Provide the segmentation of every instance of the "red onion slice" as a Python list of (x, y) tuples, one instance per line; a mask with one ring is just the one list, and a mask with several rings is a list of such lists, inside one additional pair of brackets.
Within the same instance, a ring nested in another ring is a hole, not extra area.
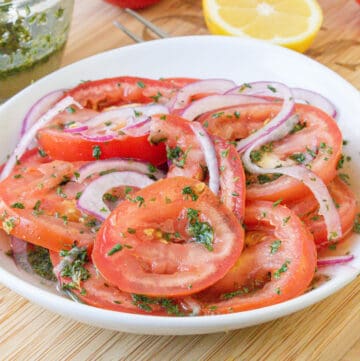
[(172, 110), (182, 108), (186, 106), (189, 102), (192, 96), (198, 94), (214, 93), (218, 94), (222, 94), (236, 86), (236, 85), (233, 81), (224, 79), (207, 79), (205, 80), (201, 80), (187, 85), (180, 89), (176, 95), (174, 104), (172, 106)]
[(43, 115), (58, 101), (63, 97), (65, 90), (56, 90), (47, 94), (34, 103), (29, 110), (25, 116), (22, 124), (21, 135), (22, 137), (28, 129), (33, 126), (34, 123)]
[(35, 272), (34, 272), (30, 263), (28, 259), (28, 249), (27, 251), (28, 244), (24, 240), (17, 238), (13, 236), (10, 236), (10, 242), (12, 253), (13, 258), (16, 265), (27, 272), (35, 275)]
[(260, 82), (248, 84), (248, 87), (243, 88), (239, 88), (243, 94), (258, 95), (271, 89), (272, 89), (273, 93), (278, 93), (280, 97), (284, 99), (280, 112), (269, 122), (262, 128), (256, 132), (245, 138), (240, 141), (237, 146), (237, 149), (240, 153), (244, 151), (249, 147), (255, 144), (259, 140), (269, 135), (281, 125), (285, 123), (293, 112), (295, 103), (293, 97), (291, 90), (285, 85), (281, 83), (273, 82)]
[(79, 183), (82, 183), (85, 179), (94, 174), (100, 174), (107, 171), (131, 171), (144, 174), (153, 178), (158, 179), (164, 178), (165, 174), (149, 163), (147, 163), (126, 159), (112, 159), (95, 161), (88, 163), (80, 168), (78, 172), (78, 176), (74, 180)]
[(121, 186), (131, 186), (139, 188), (145, 187), (153, 183), (154, 181), (144, 174), (128, 171), (124, 171), (120, 172), (116, 172), (110, 173), (96, 179), (89, 184), (82, 193), (76, 205), (83, 211), (94, 216), (99, 219), (104, 220), (111, 212), (107, 205), (103, 202), (103, 195), (110, 189)]
[(200, 115), (206, 112), (213, 111), (217, 109), (239, 105), (246, 104), (263, 103), (267, 103), (267, 100), (256, 97), (245, 95), (236, 95), (230, 94), (226, 95), (214, 95), (208, 96), (193, 102), (181, 112), (182, 117), (191, 121), (198, 117)]
[(195, 134), (204, 154), (205, 159), (209, 174), (209, 188), (217, 195), (219, 191), (220, 183), (219, 168), (216, 153), (213, 143), (208, 134), (204, 128), (201, 124), (197, 122), (192, 122), (190, 126)]
[(337, 113), (337, 111), (335, 105), (328, 99), (322, 95), (313, 91), (307, 90), (308, 89), (296, 88), (292, 88), (292, 91), (296, 100), (301, 100), (305, 102), (322, 110), (334, 118), (336, 117)]
[(157, 114), (168, 114), (169, 112), (166, 106), (155, 104), (150, 105), (143, 105), (145, 106), (131, 105), (127, 106), (118, 108), (103, 112), (93, 118), (89, 120), (84, 123), (90, 128), (102, 125), (104, 123), (110, 121), (114, 121), (115, 123), (120, 121), (124, 121), (125, 125), (129, 125), (128, 123), (128, 119), (135, 119), (138, 117), (143, 115), (148, 117)]
[[(301, 88), (291, 88), (292, 93), (296, 101), (303, 101), (322, 110), (334, 118), (336, 117), (337, 113), (336, 107), (334, 105), (331, 101), (322, 95), (316, 92), (309, 90)], [(226, 94), (245, 94), (261, 96), (265, 96), (278, 97), (283, 98), (283, 96), (278, 92), (280, 83), (273, 82), (269, 83), (270, 82), (258, 82), (241, 85), (243, 86), (238, 86), (228, 91)]]
[(60, 101), (53, 107), (46, 112), (23, 136), (8, 160), (0, 176), (0, 181), (7, 177), (11, 172), (18, 159), (20, 159), (25, 152), (31, 142), (35, 137), (38, 130), (45, 126), (48, 123), (57, 115), (63, 111), (68, 107), (72, 105), (75, 105), (82, 109), (82, 106), (78, 103), (71, 97), (68, 96)]
[(66, 128), (64, 128), (64, 132), (69, 133), (80, 133), (87, 130), (88, 128), (87, 126), (83, 125), (77, 125), (77, 126)]
[(353, 260), (354, 259), (354, 255), (350, 254), (349, 255), (339, 256), (327, 257), (319, 258), (317, 262), (317, 264), (319, 267), (324, 266), (340, 264), (347, 263)]

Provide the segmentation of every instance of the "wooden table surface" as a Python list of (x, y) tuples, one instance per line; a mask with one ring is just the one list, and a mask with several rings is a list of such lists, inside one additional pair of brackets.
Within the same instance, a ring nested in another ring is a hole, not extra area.
[[(258, 326), (231, 332), (196, 336), (144, 336), (121, 333), (88, 326), (59, 316), (30, 303), (0, 284), (0, 360), (185, 360), (331, 360), (360, 361), (360, 277), (344, 289), (322, 302), (290, 316)], [(320, 0), (324, 13), (324, 24), (312, 47), (307, 51), (307, 55), (328, 66), (360, 90), (360, 8), (354, 0)], [(119, 9), (99, 0), (76, 0), (73, 24), (63, 61), (65, 65), (93, 54), (132, 43), (129, 39), (113, 26), (112, 22), (117, 19), (146, 39), (151, 39), (152, 35)], [(173, 36), (179, 35), (207, 33), (202, 16), (200, 0), (164, 0), (158, 5), (140, 12)]]

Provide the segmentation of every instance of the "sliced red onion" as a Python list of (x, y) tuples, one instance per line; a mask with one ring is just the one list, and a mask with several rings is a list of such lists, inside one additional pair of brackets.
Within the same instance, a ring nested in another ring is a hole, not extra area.
[(289, 118), (287, 122), (279, 125), (268, 134), (259, 139), (246, 150), (242, 158), (245, 167), (250, 173), (261, 174), (280, 174), (287, 175), (298, 180), (306, 185), (311, 191), (319, 204), (319, 214), (323, 216), (327, 227), (328, 240), (334, 241), (338, 239), (342, 236), (342, 232), (340, 218), (333, 200), (325, 184), (322, 179), (308, 169), (302, 166), (297, 166), (273, 168), (268, 169), (262, 168), (253, 163), (250, 156), (251, 152), (254, 148), (259, 147), (265, 143), (279, 139), (285, 135), (288, 130), (293, 128), (295, 116)]
[(77, 126), (66, 128), (64, 128), (64, 132), (69, 133), (80, 133), (87, 130), (88, 128), (87, 126), (83, 125), (79, 125)]
[(128, 135), (135, 136), (139, 136), (147, 134), (150, 132), (151, 117), (145, 116), (143, 116), (138, 118), (136, 122), (132, 123), (121, 129), (121, 131), (122, 131)]
[(22, 124), (21, 133), (22, 137), (28, 129), (43, 115), (58, 101), (63, 97), (65, 90), (56, 90), (47, 94), (34, 103), (29, 110), (25, 116)]
[(31, 142), (35, 137), (38, 130), (45, 126), (48, 123), (57, 115), (63, 111), (68, 107), (72, 105), (75, 105), (82, 109), (82, 106), (78, 103), (72, 98), (72, 97), (68, 96), (61, 100), (50, 109), (43, 115), (40, 118), (23, 136), (8, 160), (0, 176), (0, 180), (2, 180), (8, 176), (12, 170), (16, 163), (18, 159), (20, 159), (25, 152)]
[(124, 171), (120, 172), (112, 172), (96, 179), (89, 184), (82, 193), (76, 205), (83, 211), (94, 216), (99, 219), (104, 220), (111, 212), (107, 205), (103, 202), (103, 195), (110, 189), (121, 186), (131, 186), (139, 188), (145, 187), (153, 183), (154, 181), (144, 174), (128, 171)]
[(236, 85), (233, 81), (224, 79), (207, 79), (205, 80), (201, 80), (187, 85), (180, 89), (177, 93), (174, 104), (172, 106), (172, 110), (182, 108), (186, 106), (189, 102), (192, 96), (198, 94), (214, 93), (218, 94), (222, 94), (236, 86)]
[(83, 133), (82, 132), (82, 137), (89, 140), (97, 142), (108, 142), (114, 139), (115, 137), (115, 136), (111, 134), (103, 135), (97, 134), (99, 135), (90, 135)]
[(354, 255), (350, 254), (348, 255), (340, 256), (326, 257), (320, 258), (317, 260), (317, 264), (319, 267), (324, 266), (340, 264), (347, 263), (353, 260), (354, 259)]
[(267, 136), (277, 129), (279, 126), (285, 123), (293, 112), (295, 103), (293, 97), (291, 90), (285, 85), (281, 83), (273, 82), (258, 82), (248, 84), (248, 87), (242, 88), (237, 88), (242, 90), (243, 94), (258, 95), (271, 89), (272, 89), (273, 95), (277, 92), (279, 96), (284, 99), (280, 112), (269, 122), (262, 128), (256, 132), (245, 138), (240, 141), (237, 146), (237, 150), (241, 153), (251, 146), (260, 139), (261, 139)]
[(169, 112), (166, 106), (155, 104), (150, 105), (138, 106), (131, 105), (124, 107), (122, 107), (103, 112), (93, 118), (89, 120), (84, 123), (90, 128), (95, 127), (101, 125), (106, 122), (111, 121), (126, 121), (126, 125), (130, 125), (127, 123), (128, 118), (133, 119), (138, 117), (143, 115), (148, 117), (157, 114), (168, 114)]
[(328, 99), (322, 95), (313, 91), (307, 90), (308, 89), (296, 88), (292, 88), (292, 91), (296, 100), (301, 100), (305, 102), (322, 110), (334, 118), (336, 117), (337, 113), (337, 111), (335, 105)]
[(213, 142), (204, 128), (201, 124), (197, 122), (192, 122), (190, 126), (195, 134), (204, 154), (205, 159), (209, 174), (209, 188), (217, 195), (219, 191), (220, 183), (219, 167)]
[(160, 171), (149, 163), (147, 163), (126, 159), (116, 159), (112, 158), (114, 159), (101, 160), (88, 163), (80, 168), (78, 172), (78, 175), (75, 179), (76, 182), (81, 183), (90, 176), (94, 174), (99, 174), (103, 172), (110, 171), (131, 171), (143, 174), (149, 176), (149, 174), (152, 178), (159, 179), (164, 178), (165, 176), (164, 172)]
[(206, 112), (213, 111), (217, 109), (239, 105), (246, 104), (263, 103), (267, 103), (267, 100), (256, 97), (245, 95), (238, 94), (238, 95), (229, 94), (227, 95), (211, 95), (198, 100), (193, 102), (187, 107), (183, 111), (181, 114), (182, 117), (191, 121), (198, 117), (200, 115)]
[(32, 274), (35, 274), (30, 263), (28, 259), (28, 252), (27, 248), (28, 246), (27, 242), (13, 236), (10, 236), (10, 242), (12, 253), (13, 258), (16, 265), (20, 268)]
[[(301, 88), (291, 88), (292, 93), (294, 97), (295, 101), (303, 101), (308, 104), (312, 105), (324, 111), (331, 116), (335, 118), (337, 114), (336, 108), (332, 102), (328, 99), (322, 95), (316, 92), (309, 90)], [(245, 94), (261, 96), (267, 96), (284, 98), (279, 91), (279, 83), (273, 82), (263, 82), (258, 82), (241, 85), (243, 86), (238, 86), (228, 91), (226, 94)]]

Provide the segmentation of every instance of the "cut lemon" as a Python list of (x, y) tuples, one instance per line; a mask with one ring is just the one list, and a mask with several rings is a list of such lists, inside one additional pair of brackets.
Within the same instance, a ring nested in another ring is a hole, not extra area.
[(203, 0), (203, 9), (206, 23), (211, 33), (215, 34), (230, 35), (256, 38), (269, 41), (276, 44), (288, 47), (301, 52), (305, 51), (311, 44), (314, 38), (321, 26), (323, 17), (321, 9), (316, 0)]

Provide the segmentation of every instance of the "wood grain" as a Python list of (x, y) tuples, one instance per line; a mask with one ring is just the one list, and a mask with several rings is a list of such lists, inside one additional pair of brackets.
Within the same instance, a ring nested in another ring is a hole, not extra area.
[[(360, 278), (341, 291), (322, 302), (288, 317), (261, 325), (227, 333), (199, 336), (166, 337), (133, 335), (105, 330), (78, 323), (52, 313), (30, 303), (0, 284), (0, 360), (126, 360), (259, 360), (290, 361), (294, 360), (355, 361), (360, 360)], [(325, 16), (322, 30), (306, 54), (336, 71), (360, 90), (360, 8), (353, 0), (320, 0)], [(64, 58), (63, 65), (106, 50), (133, 43), (113, 26), (112, 22), (117, 19), (146, 39), (152, 39), (153, 35), (119, 9), (99, 0), (76, 0), (74, 19)], [(202, 17), (200, 1), (184, 0), (164, 0), (157, 5), (142, 11), (143, 15), (161, 27), (173, 36), (207, 33)]]

